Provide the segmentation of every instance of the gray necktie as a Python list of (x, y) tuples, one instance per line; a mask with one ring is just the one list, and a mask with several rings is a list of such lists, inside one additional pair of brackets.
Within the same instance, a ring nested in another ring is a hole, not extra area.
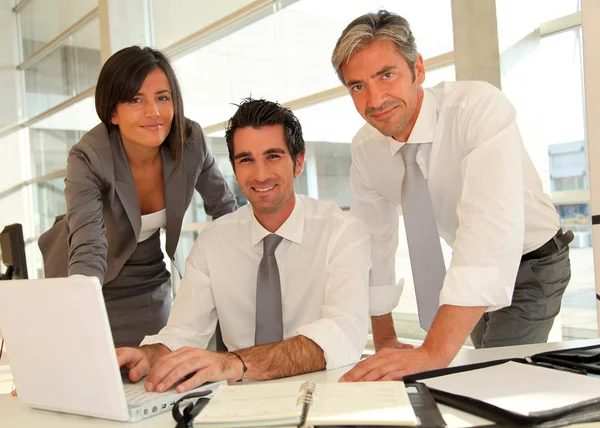
[(282, 341), (283, 335), (282, 303), (280, 277), (276, 259), (274, 254), (277, 247), (283, 239), (282, 237), (274, 234), (269, 234), (263, 238), (263, 257), (260, 263), (258, 271), (256, 299), (256, 314), (255, 345), (265, 344)]
[(431, 199), (425, 178), (416, 160), (416, 156), (419, 144), (407, 143), (400, 150), (406, 169), (401, 189), (402, 195), (401, 200), (413, 278), (415, 286), (420, 326), (428, 331), (438, 310), (439, 304), (439, 297), (446, 271)]

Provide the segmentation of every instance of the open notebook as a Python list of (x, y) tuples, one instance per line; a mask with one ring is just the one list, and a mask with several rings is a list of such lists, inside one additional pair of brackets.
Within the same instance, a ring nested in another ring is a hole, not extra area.
[(204, 427), (242, 427), (308, 425), (417, 425), (417, 420), (403, 382), (330, 383), (319, 384), (299, 381), (273, 384), (254, 384), (221, 386), (207, 405), (192, 423)]

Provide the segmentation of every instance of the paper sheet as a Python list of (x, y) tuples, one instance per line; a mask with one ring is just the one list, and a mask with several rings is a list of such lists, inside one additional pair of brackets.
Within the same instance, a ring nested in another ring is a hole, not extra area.
[(210, 402), (194, 421), (194, 424), (246, 423), (250, 425), (258, 421), (263, 421), (262, 426), (266, 426), (265, 421), (282, 420), (299, 421), (302, 408), (296, 405), (303, 382), (299, 382), (289, 382), (274, 384), (228, 385), (219, 388)]
[(332, 383), (320, 384), (316, 406), (309, 413), (308, 419), (309, 425), (345, 425), (359, 425), (363, 424), (374, 425), (415, 425), (418, 423), (403, 382), (359, 382), (357, 383)]
[(578, 403), (600, 397), (600, 379), (593, 377), (546, 368), (533, 365), (514, 362), (508, 362), (503, 364), (475, 370), (452, 374), (430, 379), (422, 380), (428, 387), (455, 394), (475, 398), (504, 409), (527, 416), (536, 412), (545, 411)]

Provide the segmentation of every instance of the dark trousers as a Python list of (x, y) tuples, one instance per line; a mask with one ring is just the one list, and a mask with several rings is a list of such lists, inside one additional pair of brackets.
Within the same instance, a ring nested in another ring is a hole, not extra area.
[(475, 347), (480, 348), (507, 346), (546, 342), (555, 317), (560, 311), (562, 296), (571, 276), (571, 272), (568, 245), (556, 252), (542, 258), (523, 261), (520, 264), (515, 284), (511, 305), (500, 310), (484, 314), (471, 333), (471, 338)]

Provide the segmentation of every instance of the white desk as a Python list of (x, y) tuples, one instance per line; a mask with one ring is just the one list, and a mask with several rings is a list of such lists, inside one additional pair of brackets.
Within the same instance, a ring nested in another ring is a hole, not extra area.
[[(106, 428), (127, 427), (126, 423), (116, 422), (79, 416), (63, 414), (32, 409), (20, 403), (18, 399), (7, 394), (1, 394), (0, 399), (0, 426), (4, 428), (21, 427), (61, 428), (98, 427)], [(522, 357), (545, 351), (600, 344), (600, 339), (589, 339), (576, 341), (545, 344), (519, 346), (478, 350), (461, 350), (451, 365), (462, 365), (505, 358)], [(441, 405), (440, 409), (449, 427), (467, 427), (486, 424), (487, 421), (469, 414)], [(266, 382), (282, 382), (301, 379), (320, 383), (331, 382), (336, 382), (341, 375), (346, 372), (348, 367), (334, 370), (312, 373), (292, 378), (280, 379)], [(173, 427), (175, 424), (169, 412), (137, 423), (133, 426), (143, 428)], [(573, 425), (579, 427), (600, 427), (600, 423)]]

